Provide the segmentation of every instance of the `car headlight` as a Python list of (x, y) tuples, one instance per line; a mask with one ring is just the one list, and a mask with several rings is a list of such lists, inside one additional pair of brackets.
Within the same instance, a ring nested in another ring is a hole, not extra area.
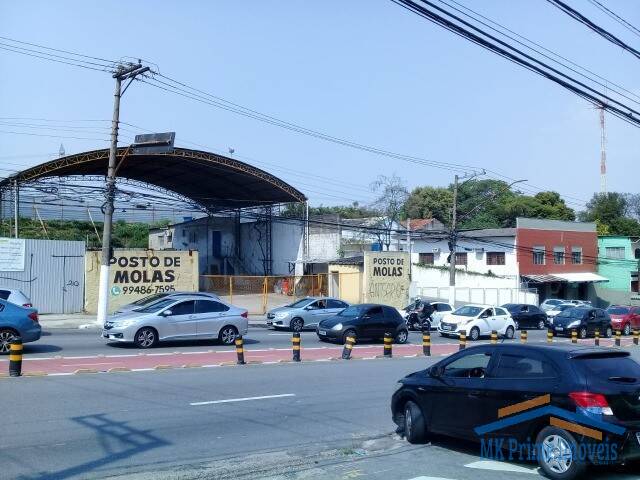
[(135, 319), (129, 319), (127, 320), (120, 321), (118, 322), (114, 322), (113, 326), (115, 327), (113, 328), (125, 328), (135, 324), (138, 321)]
[(334, 325), (331, 329), (335, 331), (338, 331), (342, 329), (343, 327), (342, 323), (337, 323), (339, 324)]
[(275, 314), (275, 318), (278, 319), (283, 319), (287, 317), (288, 315), (288, 313), (286, 312), (279, 312)]
[(580, 326), (580, 320), (577, 320), (572, 322), (567, 325), (567, 328), (574, 328)]

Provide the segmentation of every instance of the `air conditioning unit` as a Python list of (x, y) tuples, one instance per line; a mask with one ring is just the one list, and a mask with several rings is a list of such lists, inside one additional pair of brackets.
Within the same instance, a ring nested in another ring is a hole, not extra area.
[(439, 248), (433, 248), (432, 251), (434, 253), (438, 253), (442, 250)]
[(477, 253), (482, 253), (486, 250), (483, 248), (476, 248), (473, 250)]

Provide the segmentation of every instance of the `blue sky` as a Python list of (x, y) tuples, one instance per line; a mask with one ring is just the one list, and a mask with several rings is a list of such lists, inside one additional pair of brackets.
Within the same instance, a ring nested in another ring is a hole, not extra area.
[[(3, 2), (0, 8), (1, 35), (105, 58), (139, 57), (159, 65), (161, 73), (254, 109), (339, 137), (431, 160), (477, 165), (562, 193), (575, 209), (599, 188), (599, 125), (597, 112), (573, 94), (410, 13), (387, 0), (327, 0), (320, 2), (286, 0), (219, 1)], [(179, 146), (186, 140), (223, 152), (233, 146), (237, 158), (253, 163), (291, 182), (309, 196), (313, 205), (371, 201), (368, 185), (380, 174), (401, 176), (410, 188), (420, 185), (447, 185), (451, 180), (452, 172), (389, 159), (312, 139), (163, 92), (138, 82), (125, 93), (120, 119), (153, 131), (176, 131)], [(111, 75), (34, 59), (0, 50), (0, 116), (70, 120), (111, 118), (113, 85)], [(460, 2), (639, 94), (640, 61), (581, 26), (543, 0), (493, 0)], [(615, 191), (638, 192), (638, 129), (608, 115), (608, 187)], [(56, 153), (62, 141), (68, 153), (108, 146), (106, 142), (0, 134), (0, 166), (14, 170), (46, 159), (29, 155)], [(573, 0), (569, 3), (638, 48), (640, 40), (584, 0)], [(108, 138), (98, 127), (108, 123), (72, 122), (77, 132), (64, 133), (0, 125), (0, 130)], [(606, 0), (606, 5), (640, 28), (640, 8), (634, 0)]]

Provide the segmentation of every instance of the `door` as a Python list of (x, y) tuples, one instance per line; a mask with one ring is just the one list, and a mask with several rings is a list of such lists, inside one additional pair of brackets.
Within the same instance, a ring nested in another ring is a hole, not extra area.
[(610, 321), (608, 317), (608, 314), (601, 309), (596, 309), (596, 321), (593, 330), (590, 331), (590, 333), (595, 333), (595, 328), (599, 328), (601, 332), (605, 332), (608, 325), (609, 325)]
[(441, 377), (437, 380), (438, 386), (422, 393), (424, 396), (422, 401), (432, 401), (434, 414), (431, 420), (432, 431), (458, 437), (475, 438), (474, 428), (486, 420), (485, 376), (489, 370), (492, 357), (492, 350), (488, 347), (479, 347), (454, 359), (449, 363), (445, 365)]
[(434, 308), (434, 312), (432, 315), (432, 327), (437, 328), (440, 323), (445, 315), (451, 313), (452, 309), (450, 305), (445, 303), (439, 303), (437, 302), (432, 304)]
[(366, 313), (362, 317), (360, 325), (360, 330), (358, 333), (359, 336), (366, 338), (374, 339), (383, 338), (385, 333), (385, 320), (382, 307), (380, 306), (376, 306), (368, 309)]
[(500, 307), (497, 307), (493, 309), (494, 316), (489, 319), (490, 330), (504, 331), (506, 327), (507, 320), (509, 317), (509, 313), (504, 309)]
[(601, 324), (602, 320), (601, 318), (598, 318), (597, 311), (596, 309), (588, 311), (585, 315), (587, 317), (582, 319), (581, 324), (579, 328), (586, 326), (588, 334), (594, 333), (596, 328), (600, 330), (600, 334), (603, 336), (604, 330)]
[(213, 300), (197, 300), (195, 307), (195, 314), (197, 329), (197, 336), (203, 338), (217, 338), (220, 328), (224, 326), (228, 321), (230, 308), (226, 305), (220, 302)]
[(305, 326), (315, 326), (322, 320), (330, 317), (334, 315), (331, 310), (327, 308), (327, 299), (320, 299), (308, 305), (305, 309), (304, 317), (303, 318)]
[[(477, 323), (480, 329), (480, 334), (485, 335), (490, 334), (492, 329), (496, 329), (493, 327), (494, 323), (494, 308), (487, 308), (479, 315)], [(469, 335), (469, 332), (466, 333)]]
[(532, 327), (537, 328), (541, 325), (546, 325), (547, 321), (547, 318), (545, 313), (541, 311), (538, 307), (533, 306), (529, 306), (529, 309), (533, 323)]
[[(192, 338), (196, 336), (197, 332), (197, 322), (195, 312), (195, 300), (188, 300), (174, 304), (164, 311), (171, 311), (171, 314), (165, 317), (167, 330), (165, 338)], [(162, 332), (159, 336), (163, 337)]]
[(346, 303), (339, 300), (333, 299), (326, 299), (326, 314), (327, 314), (325, 318), (333, 317), (339, 313), (343, 310), (348, 306)]
[(331, 283), (330, 284), (329, 295), (339, 297), (341, 296), (340, 289), (340, 276), (339, 272), (330, 272), (330, 279)]
[(631, 324), (632, 328), (636, 330), (640, 328), (640, 307), (632, 307), (631, 310)]

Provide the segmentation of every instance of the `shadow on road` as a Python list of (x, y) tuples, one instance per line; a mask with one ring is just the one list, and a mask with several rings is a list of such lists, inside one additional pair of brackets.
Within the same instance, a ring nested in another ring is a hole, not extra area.
[(32, 354), (45, 353), (49, 353), (58, 352), (62, 350), (62, 348), (58, 346), (39, 343), (29, 344), (24, 344), (23, 348), (23, 352), (25, 355)]
[[(230, 349), (234, 349), (236, 345), (225, 345), (217, 340), (192, 340), (190, 341), (160, 341), (156, 348), (192, 347), (209, 347), (213, 346), (218, 347), (226, 347)], [(110, 347), (126, 350), (148, 351), (144, 349), (141, 349), (132, 343), (109, 342), (106, 344)], [(260, 341), (248, 338), (244, 338), (244, 346), (260, 344)]]
[(89, 429), (94, 430), (98, 441), (104, 454), (99, 458), (58, 471), (41, 472), (34, 476), (21, 476), (19, 480), (61, 480), (78, 476), (82, 478), (94, 477), (86, 475), (98, 468), (129, 458), (147, 451), (169, 445), (170, 443), (153, 435), (148, 431), (136, 429), (130, 426), (125, 422), (118, 422), (108, 418), (105, 414), (92, 415), (72, 418), (72, 420)]

